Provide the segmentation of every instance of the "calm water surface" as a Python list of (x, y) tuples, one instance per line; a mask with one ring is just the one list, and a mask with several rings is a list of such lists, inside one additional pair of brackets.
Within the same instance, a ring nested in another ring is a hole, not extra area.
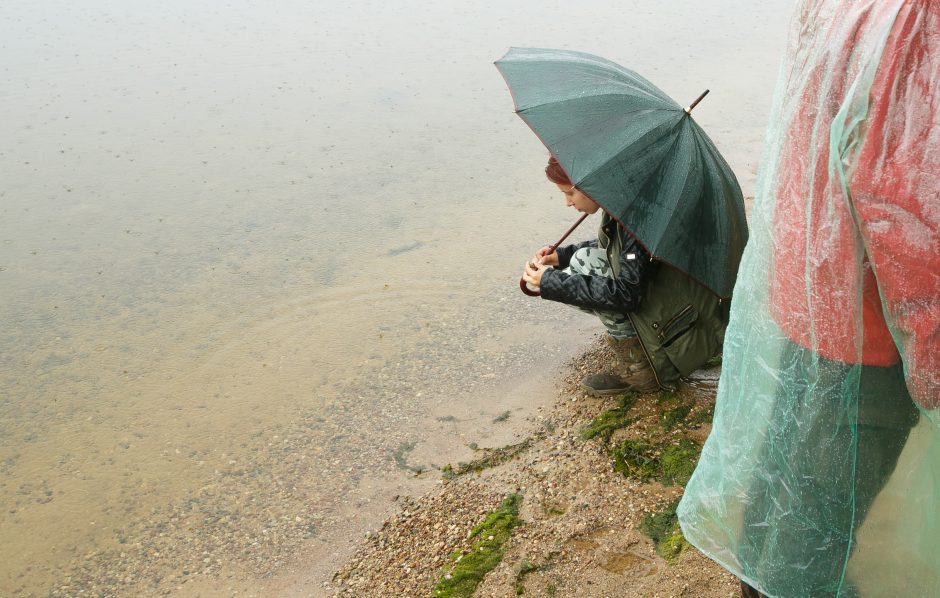
[(519, 119), (493, 63), (511, 45), (569, 48), (596, 53), (639, 70), (682, 103), (713, 90), (696, 112), (750, 194), (791, 1), (658, 2), (511, 3), (350, 2), (30, 2), (11, 0), (0, 8), (0, 538), (0, 595), (147, 594), (326, 593), (330, 574), (361, 535), (390, 512), (394, 495), (423, 493), (440, 479), (436, 467), (470, 457), (469, 442), (487, 446), (509, 442), (554, 394), (550, 376), (599, 330), (590, 317), (523, 297), (515, 287), (523, 260), (576, 219), (540, 173), (547, 154)]

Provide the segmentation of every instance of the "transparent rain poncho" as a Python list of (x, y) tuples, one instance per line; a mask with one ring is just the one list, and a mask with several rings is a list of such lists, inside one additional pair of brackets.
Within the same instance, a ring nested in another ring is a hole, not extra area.
[(752, 234), (739, 271), (726, 338), (713, 429), (678, 510), (686, 539), (767, 596), (940, 596), (940, 3), (936, 0), (805, 0), (796, 15), (772, 113), (751, 222)]

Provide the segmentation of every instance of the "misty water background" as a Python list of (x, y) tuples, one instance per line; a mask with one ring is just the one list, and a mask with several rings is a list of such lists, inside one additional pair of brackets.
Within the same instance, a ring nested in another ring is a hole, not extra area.
[[(695, 112), (750, 194), (792, 1), (635, 1), (434, 3), (423, 1), (277, 2), (10, 1), (0, 6), (0, 517), (0, 595), (71, 595), (81, 590), (129, 595), (159, 593), (319, 592), (362, 534), (393, 511), (395, 495), (423, 493), (439, 482), (441, 466), (473, 457), (468, 445), (497, 446), (511, 441), (556, 397), (552, 377), (600, 331), (590, 316), (521, 295), (516, 286), (523, 262), (535, 249), (556, 239), (576, 217), (542, 173), (547, 152), (513, 112), (509, 93), (492, 63), (511, 46), (559, 47), (595, 53), (637, 70), (682, 103), (712, 89)], [(594, 218), (577, 233), (584, 239), (598, 223)]]

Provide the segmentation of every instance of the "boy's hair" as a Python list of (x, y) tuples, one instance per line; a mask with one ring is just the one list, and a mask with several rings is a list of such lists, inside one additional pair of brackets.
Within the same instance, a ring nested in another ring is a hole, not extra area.
[(566, 172), (563, 169), (560, 164), (554, 156), (550, 156), (548, 163), (545, 169), (545, 173), (547, 177), (551, 182), (562, 185), (573, 185), (573, 184)]

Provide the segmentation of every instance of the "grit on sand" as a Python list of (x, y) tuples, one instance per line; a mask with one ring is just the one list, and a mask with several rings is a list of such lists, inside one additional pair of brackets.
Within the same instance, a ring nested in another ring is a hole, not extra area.
[(516, 445), (477, 450), (478, 459), (446, 468), (439, 488), (419, 498), (398, 497), (399, 512), (364, 539), (350, 560), (336, 573), (331, 584), (333, 596), (557, 596), (638, 597), (669, 596), (723, 597), (739, 595), (736, 579), (685, 542), (675, 523), (674, 509), (709, 430), (720, 365), (697, 372), (674, 392), (591, 399), (579, 389), (578, 382), (585, 373), (600, 370), (609, 357), (605, 344), (596, 342), (592, 349), (569, 364), (554, 405), (528, 423), (527, 436)]

